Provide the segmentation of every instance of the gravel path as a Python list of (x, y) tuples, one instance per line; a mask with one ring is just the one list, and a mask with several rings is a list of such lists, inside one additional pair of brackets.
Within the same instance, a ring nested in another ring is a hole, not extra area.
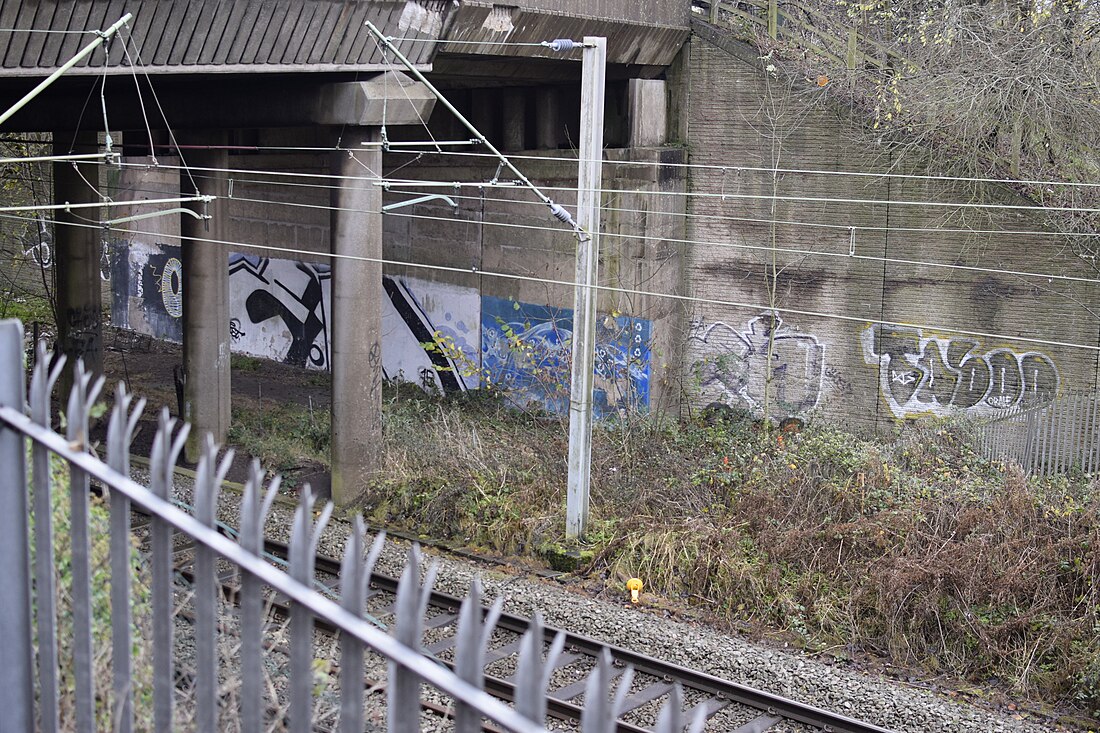
[[(915, 733), (1000, 732), (1039, 733), (1051, 727), (999, 716), (988, 711), (800, 655), (720, 633), (708, 627), (665, 619), (641, 610), (599, 600), (567, 590), (555, 581), (532, 576), (511, 574), (498, 568), (426, 550), (425, 554), (440, 565), (438, 591), (463, 597), (474, 576), (481, 576), (488, 601), (503, 594), (507, 613), (528, 617), (539, 611), (547, 624), (633, 650), (898, 731)], [(397, 540), (388, 542), (376, 570), (397, 577), (408, 553), (408, 542)], [(335, 518), (323, 535), (320, 553), (340, 558), (349, 523)], [(277, 502), (267, 525), (268, 537), (288, 542), (293, 509)], [(218, 519), (234, 527), (238, 525), (237, 493), (224, 491), (220, 502)], [(192, 481), (185, 477), (176, 477), (176, 498), (191, 503)], [(724, 723), (721, 714), (713, 719), (707, 730), (729, 730), (736, 719)], [(134, 479), (143, 483), (147, 476), (135, 468)]]

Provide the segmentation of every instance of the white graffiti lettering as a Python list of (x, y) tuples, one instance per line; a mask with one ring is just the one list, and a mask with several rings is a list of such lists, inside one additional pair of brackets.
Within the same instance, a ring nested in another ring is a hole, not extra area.
[(865, 329), (861, 336), (865, 363), (879, 367), (880, 390), (894, 416), (900, 418), (929, 414), (941, 416), (962, 412), (981, 414), (1007, 409), (1019, 405), (1041, 404), (1052, 400), (1058, 393), (1060, 377), (1054, 362), (1045, 354), (1035, 351), (1018, 353), (1006, 348), (997, 348), (981, 354), (978, 341), (965, 338), (926, 337), (920, 329), (876, 324)]
[[(690, 340), (701, 344), (703, 355), (692, 367), (705, 399), (709, 394), (717, 403), (746, 408), (760, 416), (764, 413), (765, 392), (768, 392), (768, 416), (779, 420), (806, 413), (817, 406), (821, 397), (824, 372), (824, 345), (813, 335), (796, 331), (787, 326), (777, 314), (763, 313), (748, 321), (743, 328), (737, 329), (721, 322), (695, 324)], [(770, 355), (770, 389), (766, 389), (769, 376), (767, 364)]]

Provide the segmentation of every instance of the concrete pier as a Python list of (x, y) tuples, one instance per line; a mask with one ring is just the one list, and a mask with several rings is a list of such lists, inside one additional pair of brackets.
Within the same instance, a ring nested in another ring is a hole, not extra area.
[(332, 173), (342, 177), (332, 194), (331, 249), (333, 253), (331, 351), (332, 380), (331, 475), (332, 498), (338, 506), (346, 506), (362, 496), (381, 467), (382, 449), (382, 364), (381, 343), (382, 267), (379, 261), (382, 255), (382, 188), (370, 181), (372, 174), (381, 175), (382, 155), (380, 147), (363, 147), (360, 143), (379, 140), (379, 127), (348, 127), (343, 130), (342, 146), (350, 152), (333, 153)]
[[(183, 417), (193, 425), (184, 453), (189, 461), (197, 461), (206, 433), (211, 433), (218, 443), (224, 442), (231, 422), (231, 390), (228, 269), (229, 251), (226, 246), (205, 240), (225, 240), (227, 217), (226, 203), (228, 155), (226, 149), (186, 150), (186, 159), (189, 166), (206, 169), (192, 179), (185, 170), (180, 173), (180, 196), (189, 196), (197, 193), (219, 197), (209, 204), (191, 204), (187, 206), (199, 215), (208, 214), (212, 218), (203, 220), (181, 214), (182, 256), (183, 345), (184, 391)], [(226, 145), (228, 138), (225, 132), (188, 137), (189, 144), (210, 145)]]
[[(101, 373), (103, 369), (102, 304), (100, 265), (102, 243), (100, 230), (85, 220), (97, 218), (96, 209), (85, 209), (75, 213), (57, 210), (53, 249), (58, 344), (57, 350), (69, 358), (68, 366), (61, 380), (61, 394), (67, 395), (71, 384), (71, 375), (77, 359), (83, 359), (85, 367), (93, 373)], [(93, 186), (98, 187), (100, 166), (96, 161), (77, 163), (66, 161), (53, 163), (53, 182), (54, 204), (96, 203), (100, 198)], [(98, 153), (97, 135), (93, 132), (74, 133), (70, 132), (54, 132), (54, 155)]]

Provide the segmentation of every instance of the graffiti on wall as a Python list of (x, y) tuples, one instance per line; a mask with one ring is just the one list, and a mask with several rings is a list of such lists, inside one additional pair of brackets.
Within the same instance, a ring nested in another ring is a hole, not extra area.
[(929, 414), (941, 416), (958, 412), (987, 413), (1016, 406), (1028, 406), (1048, 402), (1057, 395), (1060, 379), (1058, 369), (1048, 355), (1036, 351), (1016, 352), (1007, 348), (996, 348), (982, 352), (978, 341), (972, 339), (925, 336), (921, 329), (874, 324), (862, 332), (862, 346), (865, 363), (878, 367), (880, 391), (895, 417), (901, 418)]
[[(481, 305), (481, 360), (483, 383), (504, 390), (510, 399), (519, 404), (537, 403), (550, 412), (561, 414), (568, 412), (572, 362), (573, 311), (519, 302), (485, 295)], [(650, 350), (651, 323), (644, 319), (606, 314), (597, 317), (593, 406), (594, 413), (600, 417), (646, 408), (649, 402)]]
[(824, 347), (814, 335), (795, 330), (787, 325), (778, 315), (765, 312), (751, 319), (740, 328), (718, 321), (709, 324), (694, 322), (690, 339), (703, 356), (693, 364), (693, 372), (703, 401), (745, 409), (758, 416), (763, 416), (769, 357), (771, 364), (771, 382), (768, 398), (768, 416), (780, 420), (787, 417), (801, 415), (815, 408), (820, 401), (825, 370)]
[(233, 350), (283, 362), (291, 365), (321, 370), (328, 369), (330, 354), (328, 317), (331, 285), (331, 266), (327, 264), (307, 263), (241, 254), (234, 254), (229, 257), (230, 329)]
[[(312, 369), (328, 370), (331, 356), (331, 269), (328, 265), (233, 253), (228, 259), (231, 350)], [(467, 359), (476, 364), (480, 350), (479, 336), (480, 298), (476, 289), (414, 279), (383, 277), (385, 296), (382, 311), (383, 342), (382, 365), (385, 378), (397, 378), (424, 384), (433, 380), (440, 391), (449, 392), (477, 386), (476, 366), (471, 380), (458, 363)], [(131, 242), (116, 245), (121, 256), (111, 256), (112, 318), (116, 325), (161, 339), (182, 340), (183, 290), (182, 261), (180, 246)], [(446, 357), (422, 347), (438, 333), (463, 356)]]
[(182, 340), (182, 271), (180, 246), (131, 242), (128, 247), (124, 244), (116, 244), (116, 256), (111, 258), (112, 323), (121, 328), (126, 328), (158, 338), (177, 342)]
[(50, 269), (53, 263), (52, 236), (44, 217), (40, 216), (32, 224), (27, 227), (27, 231), (22, 238), (21, 247), (23, 257), (31, 259), (35, 264), (44, 269)]
[[(480, 302), (477, 289), (415, 279), (383, 276), (384, 293), (382, 319), (382, 368), (386, 378), (413, 382), (448, 394), (478, 387), (479, 321)], [(446, 347), (425, 349), (423, 345), (438, 342)]]

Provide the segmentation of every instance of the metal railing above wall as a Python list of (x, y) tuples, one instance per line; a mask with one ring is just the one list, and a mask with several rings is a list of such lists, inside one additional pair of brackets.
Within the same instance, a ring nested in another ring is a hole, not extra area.
[[(147, 488), (129, 478), (129, 448), (144, 402), (136, 403), (120, 384), (109, 419), (106, 464), (89, 447), (89, 421), (103, 384), (78, 365), (65, 412), (66, 436), (51, 429), (51, 391), (65, 364), (39, 344), (28, 403), (24, 389), (24, 333), (19, 321), (0, 321), (0, 589), (0, 702), (5, 730), (133, 731), (138, 699), (147, 718), (137, 725), (160, 731), (184, 728), (213, 733), (230, 717), (242, 733), (266, 731), (275, 715), (294, 733), (315, 730), (314, 619), (339, 629), (339, 703), (332, 730), (363, 732), (367, 710), (393, 733), (411, 733), (420, 729), (421, 689), (425, 683), (453, 699), (454, 731), (479, 732), (485, 717), (507, 730), (528, 733), (544, 731), (547, 686), (558, 642), (544, 661), (541, 625), (533, 622), (522, 643), (516, 672), (514, 709), (483, 691), (484, 660), (502, 599), (487, 610), (480, 606), (478, 581), (461, 607), (453, 671), (423, 653), (424, 614), (436, 571), (432, 567), (421, 582), (419, 552), (414, 546), (398, 587), (393, 632), (388, 634), (364, 618), (368, 582), (383, 541), (379, 536), (369, 547), (361, 517), (351, 523), (335, 601), (313, 589), (313, 561), (332, 505), (317, 513), (309, 490), (304, 491), (292, 521), (289, 573), (269, 564), (262, 554), (264, 526), (279, 480), (263, 485), (264, 474), (255, 463), (238, 510), (242, 522), (235, 540), (216, 528), (218, 492), (231, 460), (208, 439), (196, 474), (193, 513), (173, 504), (172, 470), (188, 431), (162, 412), (153, 444)], [(612, 662), (606, 654), (589, 677), (581, 726), (582, 733), (609, 733), (617, 728), (618, 708), (631, 684), (628, 671), (611, 702)], [(291, 602), (285, 690), (277, 693), (264, 679), (265, 596), (274, 592)], [(101, 568), (93, 567), (93, 547), (105, 541), (94, 534), (89, 493), (93, 480), (106, 490), (109, 515), (109, 607), (102, 603)], [(387, 659), (386, 710), (370, 710), (363, 670), (367, 651)], [(173, 547), (181, 539), (193, 549), (192, 577), (187, 585), (173, 569)], [(220, 582), (228, 565), (239, 579), (239, 610), (228, 610)], [(150, 517), (144, 550), (135, 554), (131, 508)], [(679, 703), (662, 712), (657, 732), (683, 732)], [(66, 512), (65, 542), (54, 536), (56, 504)], [(176, 618), (184, 605), (192, 612), (185, 645)], [(52, 481), (59, 476), (68, 478), (68, 503), (53, 494)], [(93, 634), (94, 617), (107, 607), (109, 634)], [(135, 636), (134, 610), (141, 607), (152, 628)], [(233, 626), (240, 642), (229, 653), (219, 641)], [(180, 674), (180, 646), (190, 655), (191, 674)], [(182, 706), (179, 685), (191, 686)], [(68, 548), (68, 557), (55, 557), (55, 547)], [(59, 638), (65, 642), (65, 658), (59, 660)], [(72, 630), (59, 637), (60, 621)], [(692, 723), (692, 730), (701, 730), (704, 717)], [(59, 597), (72, 607), (61, 613)]]
[(1078, 469), (1089, 474), (1100, 470), (1100, 394), (1066, 394), (1044, 405), (1026, 407), (1020, 406), (1012, 408), (1002, 415), (979, 425), (977, 439), (980, 451), (987, 459), (1015, 463), (1032, 475), (1052, 475)]

